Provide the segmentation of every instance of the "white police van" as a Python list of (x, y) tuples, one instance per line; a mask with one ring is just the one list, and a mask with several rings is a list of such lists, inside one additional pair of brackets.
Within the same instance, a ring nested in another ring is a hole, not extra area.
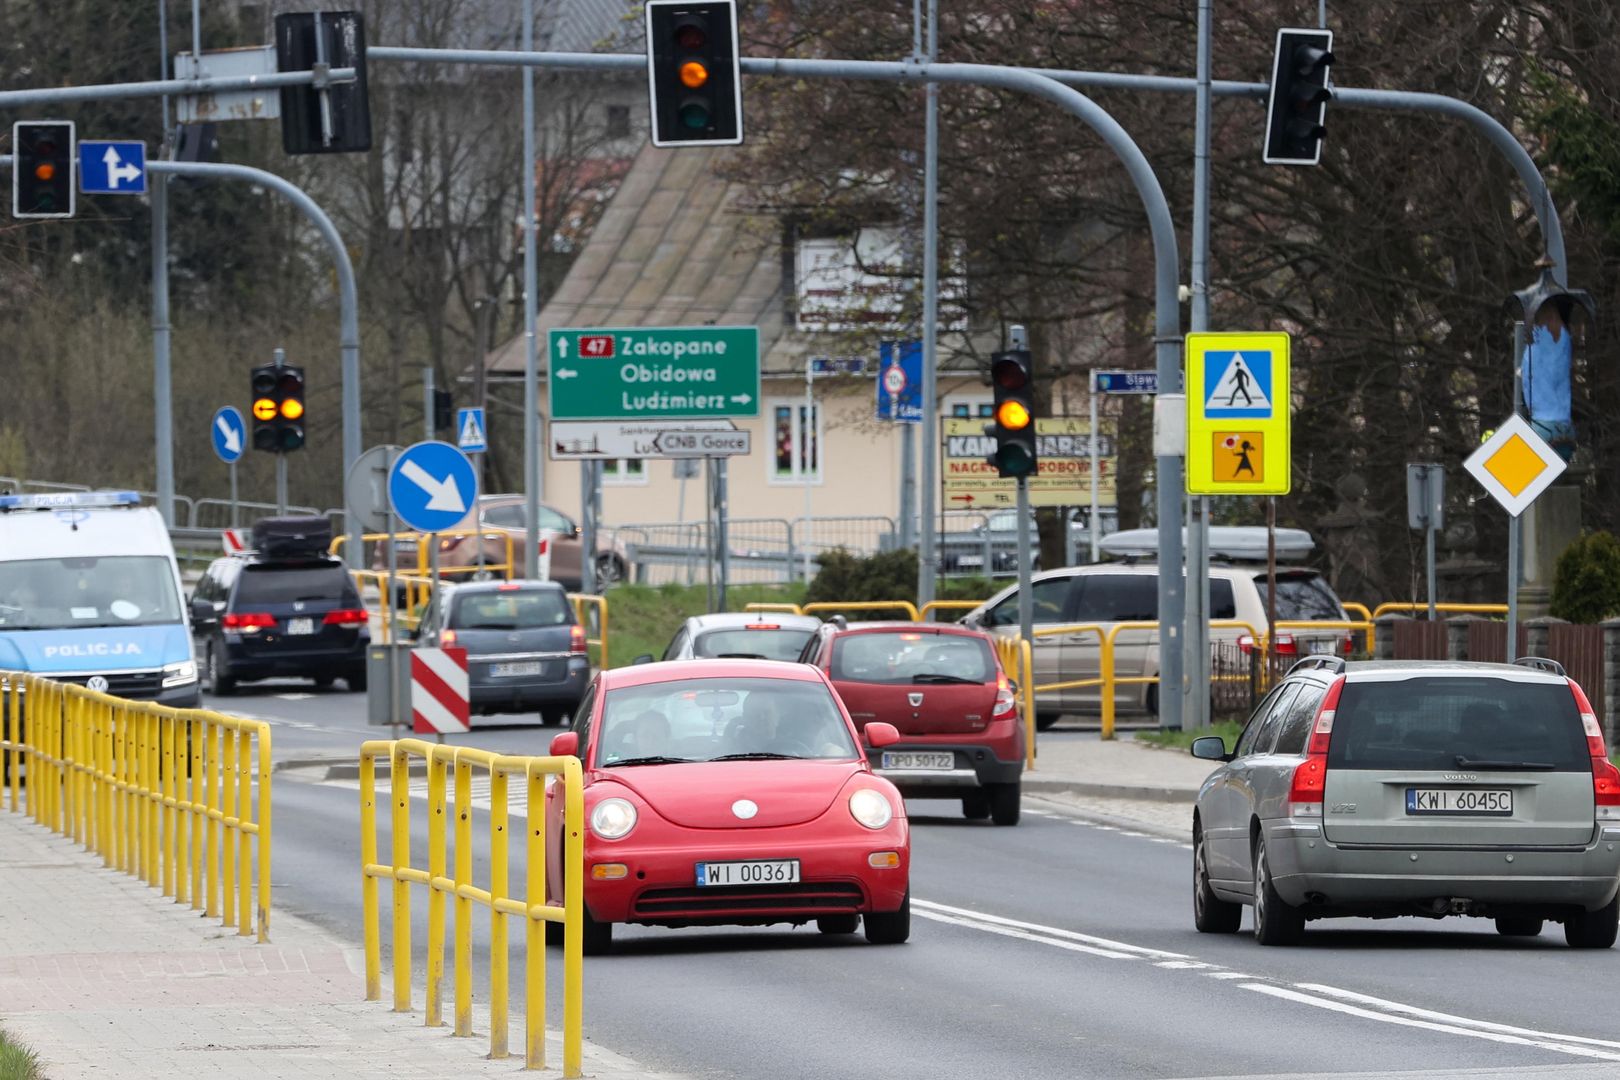
[(157, 509), (142, 506), (134, 491), (35, 495), (0, 495), (0, 669), (18, 670), (88, 686), (126, 698), (152, 700), (171, 706), (190, 707), (199, 703), (199, 686), (179, 571), (167, 529)]

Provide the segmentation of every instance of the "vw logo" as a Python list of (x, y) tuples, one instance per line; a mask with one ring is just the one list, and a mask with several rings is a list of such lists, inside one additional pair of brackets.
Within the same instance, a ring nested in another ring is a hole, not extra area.
[(109, 689), (109, 681), (105, 676), (99, 675), (94, 675), (89, 678), (86, 683), (87, 688), (94, 691), (105, 692)]
[(733, 813), (738, 819), (745, 820), (752, 819), (758, 812), (758, 805), (749, 799), (740, 799), (733, 803), (731, 809)]
[(293, 607), (295, 611), (303, 611), (305, 606), (304, 601), (294, 601)]
[(919, 692), (911, 692), (907, 694), (910, 707), (917, 708), (922, 705), (924, 697), (923, 693)]

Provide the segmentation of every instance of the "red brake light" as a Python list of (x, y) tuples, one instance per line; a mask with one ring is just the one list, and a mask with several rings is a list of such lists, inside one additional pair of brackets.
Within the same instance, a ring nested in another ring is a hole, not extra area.
[(268, 613), (227, 613), (222, 620), (222, 624), (225, 628), (251, 631), (266, 628), (272, 628), (277, 624), (274, 616)]
[(570, 626), (570, 653), (585, 654), (587, 650), (586, 632), (583, 626), (577, 624)]
[(1336, 711), (1345, 681), (1341, 674), (1330, 686), (1319, 707), (1308, 743), (1306, 760), (1296, 767), (1292, 778), (1289, 798), (1292, 814), (1299, 816), (1319, 816), (1324, 796), (1327, 758)]
[(497, 586), (497, 591), (502, 592), (512, 592), (519, 591), (522, 586), (516, 583), (503, 583)]
[(445, 646), (454, 645), (458, 637), (457, 632), (453, 629), (444, 629), (439, 636), (439, 646)]
[(1293, 635), (1285, 633), (1278, 633), (1275, 638), (1274, 652), (1280, 656), (1293, 656), (1298, 654), (1298, 644)]
[(900, 640), (909, 642), (922, 640), (922, 635), (913, 633), (902, 633), (898, 635)]
[(779, 624), (752, 623), (754, 624), (747, 624), (746, 629), (751, 630), (780, 630)]
[(992, 713), (992, 719), (998, 720), (1017, 716), (1017, 698), (1010, 681), (1004, 672), (997, 670), (997, 693)]
[[(1620, 807), (1620, 770), (1608, 758), (1601, 726), (1589, 701), (1581, 687), (1573, 680), (1568, 680), (1586, 736), (1592, 765), (1595, 805), (1599, 807)], [(1600, 810), (1599, 816), (1620, 819), (1620, 812), (1610, 811), (1606, 813)]]
[(362, 609), (341, 609), (326, 613), (322, 622), (327, 625), (352, 626), (366, 625), (369, 620), (368, 613)]

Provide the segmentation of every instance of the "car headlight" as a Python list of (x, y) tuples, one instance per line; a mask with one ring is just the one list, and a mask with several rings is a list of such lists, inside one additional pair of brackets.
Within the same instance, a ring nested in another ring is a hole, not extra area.
[(635, 806), (630, 802), (622, 798), (607, 798), (596, 804), (590, 815), (591, 828), (601, 838), (611, 840), (622, 838), (634, 828), (638, 815)]
[(870, 788), (861, 788), (854, 792), (849, 799), (849, 808), (852, 815), (857, 822), (870, 829), (877, 830), (886, 827), (893, 818), (893, 808), (888, 799), (879, 792)]
[(197, 681), (197, 670), (195, 662), (190, 660), (164, 665), (162, 687), (167, 688), (183, 685)]

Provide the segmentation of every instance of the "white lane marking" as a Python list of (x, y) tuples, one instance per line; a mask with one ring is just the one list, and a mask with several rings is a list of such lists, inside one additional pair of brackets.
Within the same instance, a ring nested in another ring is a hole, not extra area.
[(1219, 980), (1225, 980), (1254, 979), (1258, 977), (1246, 973), (1224, 970), (1205, 971), (1204, 974), (1208, 977)]
[(1560, 1036), (1552, 1035), (1539, 1038), (1531, 1038), (1456, 1024), (1446, 1024), (1378, 1011), (1304, 993), (1284, 987), (1254, 982), (1242, 984), (1240, 988), (1282, 999), (1360, 1018), (1436, 1032), (1475, 1038), (1504, 1044), (1526, 1046), (1583, 1057), (1620, 1062), (1620, 1053), (1596, 1049), (1590, 1046), (1576, 1045)]
[[(487, 773), (481, 774), (475, 771), (471, 778), (469, 797), (472, 808), (486, 812), (492, 810), (491, 779)], [(521, 778), (509, 779), (507, 802), (509, 816), (515, 818), (527, 818), (524, 788)], [(408, 781), (408, 793), (414, 801), (428, 802), (428, 782), (426, 776), (411, 776)], [(358, 779), (324, 780), (327, 785), (358, 791), (361, 787)], [(391, 787), (385, 771), (379, 770), (377, 789), (379, 797), (391, 796)], [(453, 809), (455, 802), (454, 775), (446, 775), (446, 807)]]
[(1075, 952), (1112, 959), (1134, 960), (1141, 958), (1133, 953), (1109, 950), (1027, 932), (1014, 928), (953, 917), (928, 910), (913, 899), (913, 912), (920, 917), (933, 921), (1034, 942)]
[(912, 909), (923, 909), (928, 912), (957, 917), (968, 922), (986, 924), (980, 929), (990, 929), (994, 927), (1011, 928), (1065, 941), (1078, 942), (1111, 951), (1146, 958), (1173, 960), (1188, 960), (1192, 958), (1184, 954), (1140, 946), (1050, 926), (1017, 920), (982, 912), (921, 900), (913, 899)]
[(295, 702), (309, 700), (313, 699), (316, 695), (304, 692), (291, 692), (287, 693), (279, 693), (274, 695), (278, 700), (291, 701)]
[(1422, 1008), (1320, 984), (1297, 983), (1296, 988), (1391, 1012), (1428, 1020), (1533, 1038), (1552, 1039), (1562, 1042), (1582, 1044), (1620, 1050), (1620, 1041), (1560, 1034), (1473, 1019)]
[(1178, 970), (1201, 970), (1213, 968), (1214, 965), (1200, 961), (1192, 960), (1157, 961), (1154, 966), (1165, 969)]

